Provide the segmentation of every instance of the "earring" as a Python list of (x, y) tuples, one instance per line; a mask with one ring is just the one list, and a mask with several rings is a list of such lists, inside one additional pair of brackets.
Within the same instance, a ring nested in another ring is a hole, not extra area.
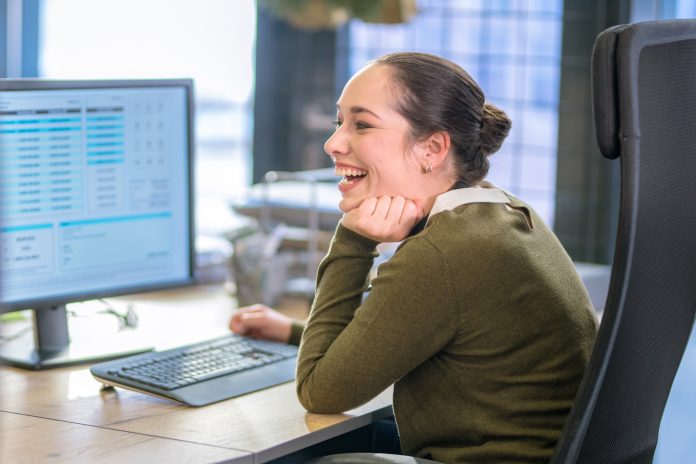
[(432, 173), (432, 165), (430, 164), (428, 164), (424, 171), (427, 174)]

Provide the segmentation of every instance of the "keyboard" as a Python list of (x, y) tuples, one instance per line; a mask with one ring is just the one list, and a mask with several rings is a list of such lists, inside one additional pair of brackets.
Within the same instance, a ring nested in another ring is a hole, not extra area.
[(294, 380), (297, 352), (297, 347), (280, 343), (252, 339), (234, 334), (230, 334), (222, 337), (172, 349), (156, 351), (93, 365), (89, 372), (104, 385), (121, 387), (177, 401), (192, 406), (201, 406), (231, 398), (289, 381)]

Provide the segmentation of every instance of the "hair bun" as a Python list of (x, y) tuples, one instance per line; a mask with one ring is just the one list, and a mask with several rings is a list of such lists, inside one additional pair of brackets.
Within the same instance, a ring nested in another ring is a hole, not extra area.
[(480, 149), (483, 155), (490, 155), (498, 151), (508, 134), (511, 127), (511, 121), (506, 114), (496, 106), (486, 102), (483, 106), (482, 121), (481, 131), (479, 135), (480, 139)]

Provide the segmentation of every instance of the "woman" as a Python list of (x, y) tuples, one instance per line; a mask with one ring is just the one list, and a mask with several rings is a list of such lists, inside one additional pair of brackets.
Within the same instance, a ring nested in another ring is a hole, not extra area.
[[(316, 296), (301, 340), (297, 374), (297, 396), (308, 412), (337, 413), (357, 407), (394, 383), (393, 405), (403, 453), (448, 462), (549, 462), (592, 350), (597, 324), (587, 293), (563, 247), (534, 211), (520, 200), (484, 181), (489, 165), (487, 157), (497, 151), (509, 131), (510, 121), (502, 111), (485, 101), (481, 89), (461, 67), (436, 56), (417, 53), (397, 53), (384, 56), (360, 71), (348, 82), (339, 100), (336, 130), (325, 145), (340, 180), (342, 218), (328, 252), (318, 269)], [(245, 308), (231, 319), (232, 330), (249, 335), (297, 342), (301, 328), (266, 307)], [(368, 296), (362, 301), (378, 242), (402, 242), (392, 258), (380, 266)]]

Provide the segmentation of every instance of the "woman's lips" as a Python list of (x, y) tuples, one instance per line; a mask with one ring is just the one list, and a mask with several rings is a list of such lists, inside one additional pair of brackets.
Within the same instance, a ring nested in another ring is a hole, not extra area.
[(349, 176), (351, 177), (344, 177), (338, 184), (338, 188), (340, 192), (345, 193), (353, 189), (363, 180), (365, 176), (357, 177)]
[(356, 187), (362, 180), (368, 174), (366, 170), (358, 167), (344, 164), (337, 164), (335, 167), (334, 174), (338, 176), (342, 176), (342, 178), (338, 185), (339, 190), (343, 193), (347, 192)]

